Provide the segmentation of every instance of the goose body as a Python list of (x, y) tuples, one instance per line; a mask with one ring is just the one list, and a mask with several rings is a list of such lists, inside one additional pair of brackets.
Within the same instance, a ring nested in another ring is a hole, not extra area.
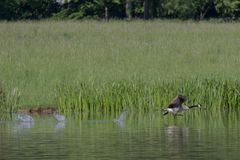
[(182, 104), (187, 101), (187, 97), (182, 95), (177, 95), (179, 96), (176, 96), (168, 106), (167, 108), (163, 109), (163, 113), (164, 111), (163, 115), (165, 115), (169, 113), (172, 113), (174, 116), (179, 115), (177, 114), (183, 111), (188, 110), (195, 107), (200, 107), (199, 103), (198, 105), (186, 106)]
[(174, 114), (175, 116), (178, 112), (179, 113), (183, 111), (191, 109), (187, 106), (179, 106), (172, 108), (167, 108), (162, 110), (165, 111), (165, 114), (170, 113)]

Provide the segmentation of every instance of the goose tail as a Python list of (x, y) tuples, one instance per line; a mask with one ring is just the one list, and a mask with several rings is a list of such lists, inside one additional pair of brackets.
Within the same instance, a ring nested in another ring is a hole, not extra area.
[(164, 116), (168, 114), (169, 113), (167, 109), (162, 109), (163, 114)]

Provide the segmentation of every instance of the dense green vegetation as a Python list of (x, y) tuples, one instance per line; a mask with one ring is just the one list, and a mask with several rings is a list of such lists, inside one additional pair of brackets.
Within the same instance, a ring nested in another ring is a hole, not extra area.
[(112, 113), (116, 114), (126, 108), (139, 109), (143, 111), (151, 111), (166, 106), (169, 101), (179, 93), (187, 95), (189, 99), (188, 104), (200, 103), (217, 111), (220, 109), (233, 110), (239, 109), (240, 97), (240, 83), (238, 77), (240, 64), (239, 47), (240, 28), (239, 23), (215, 23), (203, 22), (199, 23), (191, 22), (153, 21), (146, 22), (140, 21), (127, 22), (121, 21), (102, 22), (96, 21), (73, 22), (69, 21), (60, 22), (50, 21), (42, 21), (38, 22), (0, 22), (0, 71), (1, 75), (0, 80), (6, 94), (14, 93), (15, 97), (20, 97), (20, 101), (14, 99), (13, 103), (20, 107), (35, 105), (58, 105), (62, 111), (68, 114), (84, 112), (91, 112), (93, 117), (96, 112), (105, 114)]
[(50, 18), (52, 17), (56, 19), (77, 19), (92, 18), (99, 19), (106, 18), (104, 19), (113, 18), (121, 19), (126, 18), (130, 19), (133, 18), (142, 18), (146, 19), (155, 18), (168, 18), (191, 19), (199, 20), (213, 18), (220, 18), (230, 20), (234, 20), (239, 19), (240, 13), (240, 4), (239, 0), (160, 0), (93, 0), (1, 0), (0, 5), (0, 19), (14, 20), (21, 19), (35, 19)]
[(0, 115), (0, 120), (5, 119), (7, 119), (11, 117), (12, 115), (12, 113), (16, 112), (18, 108), (20, 95), (17, 89), (15, 88), (11, 91), (5, 91), (2, 85), (0, 83), (0, 112), (1, 110)]
[(187, 105), (198, 104), (200, 101), (203, 108), (209, 108), (208, 112), (213, 112), (215, 115), (222, 112), (225, 114), (234, 111), (239, 111), (240, 99), (240, 81), (233, 82), (219, 79), (211, 79), (194, 79), (196, 80), (183, 79), (182, 81), (156, 82), (152, 84), (138, 82), (136, 81), (128, 82), (106, 83), (102, 85), (96, 85), (91, 83), (81, 84), (75, 87), (67, 86), (61, 86), (57, 93), (57, 101), (61, 111), (66, 114), (71, 115), (75, 114), (83, 118), (93, 119), (98, 115), (106, 115), (110, 116), (119, 114), (124, 110), (132, 110), (139, 111), (144, 113), (149, 112), (160, 111), (160, 108), (164, 108), (168, 105), (172, 98), (180, 93), (184, 93), (189, 99)]

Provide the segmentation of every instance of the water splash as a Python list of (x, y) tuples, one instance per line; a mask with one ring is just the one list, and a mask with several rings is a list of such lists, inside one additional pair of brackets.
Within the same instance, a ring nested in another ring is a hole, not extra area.
[(30, 115), (24, 114), (18, 114), (17, 116), (17, 120), (21, 122), (34, 122), (34, 120)]
[(114, 122), (121, 123), (123, 123), (125, 120), (126, 119), (127, 111), (124, 111), (119, 115), (120, 116), (115, 119), (114, 118)]
[(65, 120), (65, 116), (64, 115), (60, 115), (58, 112), (54, 112), (53, 115), (55, 119), (59, 122), (64, 122)]

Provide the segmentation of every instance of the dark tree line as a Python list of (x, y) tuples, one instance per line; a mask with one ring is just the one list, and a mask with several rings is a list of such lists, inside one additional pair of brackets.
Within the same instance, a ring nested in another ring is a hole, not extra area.
[(60, 5), (54, 0), (0, 0), (0, 19), (12, 20), (23, 19), (37, 19), (48, 18), (52, 16), (54, 15), (52, 14), (59, 12), (60, 10)]
[(240, 16), (240, 0), (0, 0), (0, 19), (10, 20), (27, 19), (41, 19), (45, 18), (66, 19), (78, 19), (91, 18), (100, 19), (104, 18), (107, 19), (112, 18), (121, 19), (144, 18), (142, 19), (161, 18), (165, 18), (192, 19), (199, 20), (213, 18), (220, 18), (232, 20), (237, 20)]

